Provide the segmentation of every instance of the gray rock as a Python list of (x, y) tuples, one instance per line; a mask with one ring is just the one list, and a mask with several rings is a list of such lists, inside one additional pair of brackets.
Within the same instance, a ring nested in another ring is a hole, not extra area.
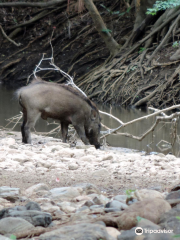
[(95, 205), (93, 201), (89, 200), (90, 201), (86, 201), (84, 204), (84, 206), (91, 207), (89, 206)]
[(114, 197), (113, 200), (117, 200), (118, 201), (126, 204), (127, 195), (118, 195)]
[(177, 204), (175, 208), (176, 208), (180, 209), (180, 203), (178, 204)]
[(108, 240), (115, 240), (115, 238), (111, 237), (107, 232), (106, 228), (103, 226), (99, 224), (92, 224), (88, 223), (86, 224), (81, 224), (68, 226), (60, 227), (59, 229), (51, 231), (41, 235), (38, 239), (41, 240), (72, 240), (70, 239), (79, 240), (101, 240), (99, 239)]
[(93, 200), (94, 204), (97, 205), (102, 205), (103, 203), (100, 199), (99, 197), (94, 197)]
[(169, 230), (173, 230), (173, 233), (176, 234), (180, 234), (180, 223), (179, 219), (175, 218), (180, 216), (180, 209), (176, 208), (171, 209), (170, 211), (163, 214), (161, 216), (159, 223), (161, 227), (166, 229)]
[(178, 184), (174, 186), (171, 190), (172, 191), (176, 191), (180, 190), (180, 184)]
[(89, 207), (91, 208), (89, 209), (94, 210), (100, 208), (104, 208), (104, 205), (93, 205)]
[(154, 223), (147, 219), (142, 218), (139, 222), (138, 220), (137, 227), (140, 227), (145, 228), (146, 227), (148, 229), (155, 229), (153, 230), (157, 229), (155, 230), (160, 229), (160, 226)]
[(129, 207), (125, 204), (116, 200), (114, 200), (110, 202), (105, 205), (105, 208), (113, 208), (118, 209), (120, 210), (118, 211), (123, 210), (127, 208)]
[(111, 212), (119, 212), (120, 210), (116, 208), (106, 208), (104, 209), (106, 213)]
[(16, 206), (12, 208), (15, 210), (20, 211), (26, 211), (27, 210), (25, 206)]
[(15, 217), (17, 218), (13, 217), (10, 217), (2, 219), (0, 221), (0, 234), (7, 234), (14, 233), (22, 231), (27, 231), (32, 229), (35, 227), (32, 224), (25, 220), (21, 218)]
[(51, 214), (44, 212), (29, 210), (23, 211), (19, 211), (9, 208), (11, 209), (4, 209), (0, 211), (0, 219), (10, 217), (20, 218), (24, 219), (35, 226), (39, 226), (46, 227), (52, 222), (52, 218)]
[(90, 208), (86, 206), (82, 206), (82, 207), (76, 210), (76, 212), (81, 212), (89, 209)]
[(11, 239), (2, 235), (0, 235), (0, 240), (9, 240)]
[(120, 234), (122, 235), (119, 235), (117, 239), (120, 240), (135, 240), (135, 239), (137, 236), (135, 232), (136, 227), (135, 227), (129, 230), (125, 231), (124, 231)]
[(178, 191), (173, 191), (168, 194), (165, 199), (165, 200), (176, 199), (180, 199), (180, 190), (176, 190)]
[(41, 209), (38, 203), (34, 202), (28, 202), (25, 206), (26, 209), (29, 210), (41, 211)]
[(13, 188), (5, 186), (1, 186), (3, 187), (0, 187), (0, 197), (10, 201), (13, 202), (17, 201), (19, 199), (20, 189), (18, 188)]
[(67, 200), (72, 199), (76, 197), (81, 195), (82, 189), (77, 187), (62, 187), (60, 188), (54, 188), (50, 190), (50, 198), (54, 200)]

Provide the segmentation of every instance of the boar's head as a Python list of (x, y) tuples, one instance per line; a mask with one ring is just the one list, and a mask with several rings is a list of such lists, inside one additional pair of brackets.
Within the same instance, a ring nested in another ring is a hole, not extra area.
[(91, 115), (89, 121), (88, 128), (86, 130), (86, 135), (91, 145), (93, 145), (97, 148), (96, 149), (100, 148), (100, 133), (101, 125), (100, 121), (101, 121), (98, 110), (96, 109), (92, 109), (91, 111)]

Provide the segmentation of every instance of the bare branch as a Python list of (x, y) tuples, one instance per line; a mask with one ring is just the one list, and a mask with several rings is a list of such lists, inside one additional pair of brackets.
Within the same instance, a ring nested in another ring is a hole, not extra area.
[[(173, 109), (180, 108), (180, 105), (176, 105), (172, 106), (168, 108), (162, 110), (158, 110), (154, 113), (150, 114), (146, 116), (141, 117), (137, 119), (135, 119), (126, 123), (123, 123), (121, 120), (122, 124), (121, 122), (122, 125), (117, 128), (113, 130), (109, 130), (108, 129), (107, 134), (106, 134), (100, 137), (102, 138), (106, 137), (111, 134), (115, 132), (121, 128), (142, 120), (147, 119), (151, 117), (155, 116), (162, 113)], [(175, 116), (176, 116), (180, 115), (180, 113), (175, 113), (169, 116), (159, 117), (157, 118), (161, 120), (166, 120), (171, 119)], [(134, 138), (139, 140), (138, 137), (132, 135), (127, 133), (120, 133), (120, 135), (124, 135), (128, 137)], [(153, 126), (156, 127), (153, 125), (152, 127), (154, 130)], [(148, 133), (151, 131), (147, 130), (149, 131)]]

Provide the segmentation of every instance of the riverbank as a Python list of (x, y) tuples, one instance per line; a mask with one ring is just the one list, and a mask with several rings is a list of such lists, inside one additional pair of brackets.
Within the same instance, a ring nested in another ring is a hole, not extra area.
[[(33, 144), (21, 144), (21, 132), (0, 131), (0, 180), (1, 184), (0, 191), (0, 234), (5, 234), (8, 238), (12, 233), (18, 238), (23, 238), (31, 235), (36, 236), (42, 235), (37, 239), (54, 239), (54, 235), (61, 234), (61, 237), (55, 238), (65, 240), (74, 237), (74, 239), (87, 239), (89, 235), (93, 239), (122, 240), (125, 233), (132, 240), (132, 233), (136, 236), (134, 228), (136, 226), (140, 227), (149, 226), (150, 229), (170, 229), (167, 223), (170, 215), (172, 216), (169, 199), (175, 199), (176, 203), (171, 206), (175, 206), (180, 202), (177, 190), (175, 195), (168, 193), (173, 186), (179, 183), (180, 173), (180, 163), (179, 159), (172, 155), (165, 155), (161, 153), (154, 155), (149, 155), (133, 150), (121, 149), (117, 150), (108, 147), (103, 150), (97, 150), (92, 146), (86, 146), (80, 143), (76, 147), (72, 147), (68, 144), (63, 143), (58, 139), (32, 134)], [(153, 233), (153, 240), (160, 239), (173, 239), (172, 230), (171, 233), (166, 232), (161, 235), (162, 238), (158, 238)], [(142, 220), (137, 223), (137, 216), (146, 218), (152, 221)], [(174, 233), (178, 233), (174, 227), (173, 229)], [(171, 214), (164, 216), (165, 212)], [(131, 202), (127, 199), (131, 196)], [(139, 190), (134, 193), (135, 188)]]
[[(103, 150), (97, 150), (92, 146), (78, 145), (72, 148), (69, 144), (62, 143), (60, 139), (56, 139), (51, 137), (45, 137), (33, 134), (32, 137), (33, 141), (33, 145), (28, 145), (22, 144), (20, 132), (1, 131), (0, 136), (0, 173), (1, 171), (0, 180), (2, 185), (18, 187), (25, 189), (30, 186), (39, 182), (43, 182), (50, 187), (67, 186), (84, 181), (93, 183), (103, 190), (111, 194), (116, 193), (120, 191), (121, 193), (127, 189), (144, 188), (158, 188), (162, 191), (179, 181), (180, 173), (180, 166), (179, 159), (172, 155), (165, 155), (161, 153), (154, 155), (144, 155), (146, 154), (135, 150), (107, 147)], [(60, 178), (59, 183), (55, 180)]]

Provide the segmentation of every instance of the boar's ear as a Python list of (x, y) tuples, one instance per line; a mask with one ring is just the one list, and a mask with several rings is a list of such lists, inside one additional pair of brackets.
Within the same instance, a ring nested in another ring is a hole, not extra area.
[(97, 117), (97, 113), (95, 109), (91, 109), (91, 120), (95, 120)]

